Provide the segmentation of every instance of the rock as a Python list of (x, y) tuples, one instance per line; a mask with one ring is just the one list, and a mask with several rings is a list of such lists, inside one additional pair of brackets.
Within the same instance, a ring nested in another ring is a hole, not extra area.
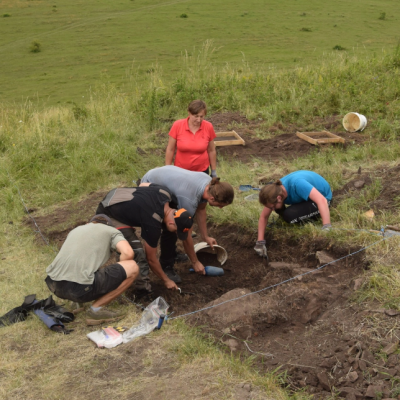
[(346, 396), (346, 400), (356, 400), (356, 397), (354, 393), (348, 393)]
[(325, 359), (318, 365), (323, 368), (331, 369), (336, 362), (337, 361), (331, 358), (332, 359)]
[(378, 378), (384, 380), (388, 380), (390, 379), (397, 374), (397, 370), (393, 368), (391, 369), (379, 370), (378, 374), (377, 375)]
[(379, 385), (369, 385), (365, 394), (365, 397), (369, 397), (374, 398), (382, 395), (383, 390), (383, 386)]
[(387, 345), (387, 346), (382, 349), (382, 352), (388, 355), (390, 355), (394, 353), (397, 350), (398, 346), (398, 342), (394, 342), (396, 343), (391, 343)]
[(251, 392), (250, 394), (251, 388), (250, 384), (242, 383), (235, 387), (235, 397), (233, 397), (237, 400), (247, 400), (251, 398)]
[(326, 252), (324, 251), (317, 251), (316, 253), (316, 257), (319, 261), (320, 265), (322, 265), (326, 264), (335, 260), (335, 259)]
[[(257, 293), (240, 299), (240, 301), (235, 301), (229, 302), (217, 307), (207, 310), (206, 313), (216, 324), (229, 325), (235, 322), (242, 322), (244, 321), (251, 325), (252, 319), (252, 315), (258, 310), (260, 303), (260, 297)], [(233, 299), (244, 295), (250, 293), (250, 290), (237, 288), (224, 294), (219, 298), (207, 304), (208, 307), (219, 304), (225, 301)]]
[(328, 376), (326, 372), (321, 372), (317, 374), (317, 378), (319, 382), (319, 383), (324, 390), (329, 391), (331, 390), (331, 386), (329, 381)]
[(236, 340), (232, 338), (222, 342), (227, 345), (230, 349), (233, 352), (237, 351), (239, 346), (239, 342)]
[(243, 389), (244, 389), (248, 392), (252, 391), (251, 390), (251, 384), (247, 383), (243, 385)]
[(371, 209), (369, 210), (362, 215), (367, 219), (372, 220), (375, 216), (375, 214), (373, 210)]
[(394, 367), (398, 364), (399, 360), (398, 359), (398, 355), (396, 354), (391, 354), (388, 358), (386, 365), (390, 368)]
[(353, 395), (357, 400), (363, 398), (363, 394), (358, 391), (357, 389), (350, 387), (340, 387), (342, 388), (338, 388), (338, 395), (342, 397), (346, 397), (346, 399), (348, 395)]
[(361, 371), (365, 371), (367, 368), (367, 363), (365, 361), (361, 360), (358, 361), (359, 368)]
[(301, 316), (301, 322), (304, 324), (315, 321), (320, 313), (321, 311), (321, 306), (320, 301), (316, 298), (312, 298), (306, 305), (304, 311), (304, 312)]
[(253, 327), (250, 325), (245, 325), (236, 328), (236, 335), (245, 340), (247, 340), (251, 338), (252, 337), (252, 333)]
[(400, 311), (396, 310), (389, 309), (384, 311), (386, 315), (391, 316), (396, 316), (400, 314)]
[(354, 290), (356, 291), (361, 288), (361, 287), (364, 282), (364, 278), (359, 278), (354, 280)]
[(356, 181), (353, 184), (356, 189), (361, 189), (363, 186), (364, 188), (365, 182), (366, 181), (360, 180)]
[(354, 382), (358, 379), (358, 373), (355, 371), (351, 371), (353, 372), (349, 372), (347, 376), (349, 381), (353, 383)]
[(366, 361), (368, 364), (368, 362), (374, 364), (375, 364), (376, 361), (372, 353), (367, 349), (365, 349), (362, 354), (361, 357), (361, 359)]

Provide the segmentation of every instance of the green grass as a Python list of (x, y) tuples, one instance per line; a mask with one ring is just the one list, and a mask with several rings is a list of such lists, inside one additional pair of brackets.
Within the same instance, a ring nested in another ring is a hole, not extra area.
[[(176, 118), (183, 117), (188, 103), (195, 98), (203, 98), (209, 106), (209, 113), (236, 111), (260, 123), (256, 133), (260, 137), (271, 137), (268, 127), (279, 122), (285, 130), (294, 124), (308, 130), (321, 129), (325, 117), (357, 110), (368, 117), (368, 128), (362, 133), (367, 140), (363, 145), (350, 144), (345, 148), (326, 148), (290, 162), (281, 159), (271, 164), (262, 159), (243, 164), (231, 159), (218, 158), (219, 175), (236, 187), (243, 183), (256, 184), (259, 175), (279, 175), (298, 169), (311, 169), (325, 176), (335, 190), (347, 183), (342, 170), (355, 171), (361, 166), (364, 171), (374, 171), (377, 166), (394, 166), (400, 157), (400, 100), (400, 48), (392, 46), (385, 54), (375, 55), (366, 51), (361, 57), (342, 51), (329, 51), (338, 43), (348, 48), (348, 42), (334, 39), (325, 56), (315, 65), (284, 69), (271, 68), (259, 62), (222, 66), (218, 61), (218, 41), (199, 42), (196, 54), (175, 55), (175, 72), (150, 63), (145, 67), (152, 70), (137, 77), (130, 75), (129, 92), (110, 77), (98, 81), (93, 71), (93, 85), (88, 96), (74, 103), (44, 107), (41, 102), (27, 101), (16, 104), (6, 103), (0, 109), (0, 292), (5, 294), (0, 305), (0, 315), (21, 303), (24, 296), (34, 292), (40, 298), (47, 297), (48, 291), (44, 283), (45, 269), (54, 257), (54, 248), (37, 244), (34, 230), (22, 223), (26, 216), (21, 197), (28, 208), (36, 208), (40, 215), (46, 215), (63, 201), (76, 201), (95, 190), (127, 185), (150, 169), (163, 164), (168, 129)], [(132, 359), (132, 353), (95, 359), (91, 348), (82, 339), (87, 332), (81, 321), (73, 335), (61, 338), (47, 330), (43, 340), (32, 343), (31, 338), (42, 337), (44, 328), (32, 317), (17, 330), (13, 326), (2, 330), (1, 351), (6, 361), (1, 367), (0, 374), (5, 383), (0, 386), (0, 394), (5, 398), (49, 398), (45, 388), (60, 388), (58, 398), (63, 399), (71, 394), (60, 389), (74, 384), (76, 377), (84, 375), (71, 392), (99, 398), (110, 397), (112, 389), (98, 374), (110, 364)], [(186, 365), (173, 376), (184, 388), (192, 371), (201, 371), (197, 376), (199, 383), (218, 372), (218, 398), (227, 398), (233, 386), (244, 379), (265, 390), (273, 390), (272, 398), (286, 398), (285, 393), (278, 391), (271, 376), (258, 376), (252, 368), (252, 359), (240, 360), (223, 355), (209, 340), (180, 322), (143, 341), (149, 346), (156, 344), (146, 356), (150, 367), (159, 354), (174, 365)], [(332, 209), (333, 226), (344, 229), (330, 232), (327, 237), (333, 242), (363, 246), (371, 244), (376, 238), (356, 229), (369, 229), (400, 222), (398, 212), (379, 213), (372, 223), (362, 218), (363, 209), (378, 195), (383, 183), (379, 177), (356, 198), (349, 197)], [(372, 247), (365, 253), (371, 262), (364, 285), (355, 299), (361, 302), (374, 300), (399, 310), (400, 278), (398, 271), (398, 240), (394, 239)], [(209, 207), (208, 213), (216, 224), (234, 223), (237, 229), (256, 231), (261, 206), (256, 202), (246, 202), (243, 194), (238, 194), (233, 204), (221, 210)], [(55, 27), (52, 35), (38, 22), (36, 38), (18, 32), (14, 43), (24, 49), (25, 56), (42, 57), (50, 48), (45, 38), (59, 36), (61, 45), (63, 35), (75, 31)], [(321, 236), (318, 224), (290, 228), (278, 222), (274, 230), (275, 238), (286, 236), (312, 240)], [(150, 387), (167, 384), (166, 380), (152, 380), (146, 376), (133, 380), (129, 370), (121, 371), (121, 396), (136, 391), (146, 383)], [(312, 37), (318, 29), (304, 20), (313, 12), (296, 10), (300, 22), (294, 32)], [(46, 7), (43, 3), (29, 1), (16, 3), (20, 8), (5, 9), (13, 17), (3, 19), (8, 23), (34, 7)], [(175, 13), (179, 22), (193, 22), (193, 12), (188, 7), (198, 7), (187, 2), (173, 5), (185, 7)], [(386, 20), (380, 20), (378, 11), (371, 12), (372, 23), (391, 24), (392, 15), (386, 6)], [(99, 3), (97, 12), (90, 17), (98, 23), (107, 11), (106, 3)], [(29, 45), (34, 39), (42, 43), (42, 52), (34, 54), (29, 52)], [(38, 365), (42, 366), (40, 379), (31, 383), (31, 369)], [(57, 3), (56, 9), (48, 4), (48, 19), (62, 11), (62, 3)], [(100, 388), (103, 397), (90, 392), (94, 386)], [(72, 80), (66, 92), (69, 97), (75, 88)], [(133, 324), (137, 315), (131, 311), (128, 324)], [(241, 11), (240, 20), (249, 17), (251, 12)], [(303, 26), (310, 27), (313, 32), (299, 32)], [(53, 360), (56, 351), (66, 358)], [(82, 2), (82, 11), (77, 20), (88, 10)], [(129, 17), (123, 11), (121, 3), (121, 19)], [(145, 151), (145, 156), (137, 152), (138, 146)], [(189, 18), (178, 18), (184, 11)], [(32, 71), (40, 67), (33, 62)], [(166, 13), (170, 6), (160, 7)], [(9, 62), (1, 58), (2, 66)], [(81, 362), (75, 361), (78, 352)]]
[[(277, 68), (313, 64), (335, 46), (346, 48), (350, 54), (381, 54), (394, 46), (398, 39), (399, 12), (396, 0), (350, 2), (342, 0), (335, 2), (311, 0), (296, 0), (283, 4), (277, 0), (266, 2), (261, 0), (237, 1), (221, 0), (217, 2), (209, 0), (200, 3), (187, 0), (170, 1), (164, 0), (111, 2), (104, 0), (71, 2), (59, 0), (55, 3), (27, 0), (16, 1), (2, 0), (1, 15), (10, 15), (10, 18), (1, 18), (0, 53), (0, 102), (23, 102), (27, 99), (38, 99), (45, 104), (70, 101), (80, 103), (86, 100), (98, 82), (112, 82), (129, 94), (134, 89), (130, 84), (138, 79), (142, 81), (153, 68), (162, 68), (164, 80), (171, 81), (181, 69), (179, 59), (186, 51), (195, 56), (205, 40), (213, 40), (216, 51), (211, 55), (211, 61), (220, 67), (228, 63), (237, 66), (249, 63), (253, 66), (266, 66)], [(30, 53), (30, 45), (34, 40), (42, 43), (41, 52)], [(378, 19), (385, 12), (385, 20)]]

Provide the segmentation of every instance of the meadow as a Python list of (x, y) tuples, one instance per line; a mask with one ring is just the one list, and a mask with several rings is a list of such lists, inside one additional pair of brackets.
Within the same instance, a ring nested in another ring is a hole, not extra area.
[[(278, 176), (297, 169), (312, 169), (324, 176), (336, 191), (349, 181), (348, 171), (366, 170), (374, 179), (357, 197), (347, 196), (331, 210), (334, 230), (327, 235), (330, 243), (364, 247), (375, 240), (362, 231), (400, 223), (398, 208), (380, 210), (372, 221), (362, 217), (371, 202), (377, 200), (389, 181), (385, 173), (397, 165), (400, 154), (400, 49), (396, 44), (396, 13), (394, 1), (339, 3), (293, 1), (290, 8), (277, 2), (236, 3), (142, 2), (136, 0), (125, 3), (78, 2), (1, 1), (1, 23), (0, 50), (1, 85), (0, 132), (0, 316), (22, 303), (24, 296), (35, 292), (40, 299), (50, 295), (43, 280), (57, 249), (56, 243), (44, 244), (29, 223), (29, 213), (43, 218), (63, 207), (79, 215), (79, 201), (94, 193), (118, 186), (129, 186), (149, 169), (163, 164), (168, 129), (175, 119), (185, 117), (187, 104), (194, 98), (203, 98), (209, 106), (209, 116), (233, 111), (258, 124), (253, 136), (264, 141), (297, 127), (305, 130), (321, 130), (327, 117), (339, 119), (349, 111), (358, 111), (369, 118), (363, 144), (319, 149), (296, 159), (271, 162), (261, 157), (242, 163), (233, 157), (218, 157), (218, 173), (236, 188), (242, 183), (257, 184), (260, 175)], [(84, 336), (90, 332), (79, 315), (74, 332), (65, 337), (46, 330), (38, 319), (31, 315), (27, 321), (0, 330), (0, 397), (6, 399), (101, 399), (116, 395), (123, 399), (156, 398), (236, 398), (235, 388), (244, 382), (252, 384), (254, 399), (310, 398), (304, 390), (289, 391), (286, 371), (261, 374), (255, 356), (231, 354), (214, 337), (179, 320), (137, 342), (106, 353), (94, 349)], [(363, 273), (363, 284), (350, 300), (351, 304), (399, 309), (400, 286), (397, 238), (365, 251), (370, 268)], [(238, 192), (233, 206), (208, 211), (210, 223), (220, 227), (234, 222), (243, 233), (254, 234), (261, 208), (257, 202), (246, 202)], [(278, 225), (277, 237), (307, 242), (320, 239), (319, 224), (296, 228)], [(130, 309), (123, 325), (132, 326), (141, 316), (132, 304), (114, 305)], [(183, 29), (181, 24), (190, 24), (195, 18), (202, 23), (202, 31)], [(43, 50), (35, 54), (29, 51), (32, 40), (40, 41)], [(69, 220), (59, 230), (72, 228)], [(348, 50), (332, 50), (336, 44)], [(120, 33), (130, 31), (129, 38)], [(228, 128), (242, 127), (232, 123)]]
[[(0, 5), (0, 102), (23, 104), (27, 99), (46, 105), (69, 102), (84, 103), (98, 82), (111, 82), (127, 94), (135, 90), (137, 82), (145, 81), (147, 74), (156, 69), (162, 70), (162, 79), (170, 83), (181, 69), (180, 58), (185, 53), (196, 56), (205, 41), (213, 40), (215, 50), (210, 56), (212, 62), (220, 66), (228, 64), (238, 67), (247, 62), (253, 67), (260, 66), (271, 68), (294, 68), (299, 65), (313, 65), (323, 54), (331, 52), (334, 47), (350, 53), (364, 52), (378, 55), (393, 48), (398, 39), (398, 25), (399, 11), (395, 0), (349, 2), (342, 0), (335, 2), (311, 0), (292, 0), (284, 4), (278, 1), (250, 0), (246, 2), (222, 0), (206, 2), (126, 0), (122, 2), (96, 1), (69, 1), (1, 0)], [(32, 51), (32, 42), (40, 43), (40, 51)]]

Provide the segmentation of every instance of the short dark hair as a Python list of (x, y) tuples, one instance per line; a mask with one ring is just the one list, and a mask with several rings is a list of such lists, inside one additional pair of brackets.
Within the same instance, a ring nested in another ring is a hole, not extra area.
[(91, 218), (90, 222), (93, 223), (99, 223), (104, 224), (109, 226), (113, 226), (111, 219), (106, 215), (104, 214), (98, 214)]
[(204, 110), (206, 115), (207, 113), (207, 107), (205, 102), (201, 100), (195, 100), (191, 102), (188, 107), (188, 111), (193, 115), (197, 114), (201, 111)]

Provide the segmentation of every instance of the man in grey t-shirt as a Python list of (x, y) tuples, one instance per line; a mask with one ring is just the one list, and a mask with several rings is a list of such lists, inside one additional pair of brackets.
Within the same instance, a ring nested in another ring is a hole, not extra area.
[[(96, 215), (89, 224), (77, 227), (70, 232), (54, 261), (46, 269), (47, 275), (46, 282), (50, 290), (58, 297), (80, 303), (95, 301), (87, 312), (86, 321), (88, 325), (96, 325), (114, 321), (122, 317), (124, 313), (109, 310), (104, 307), (130, 287), (138, 275), (139, 271), (137, 264), (133, 261), (134, 253), (130, 245), (119, 231), (112, 226), (111, 220), (107, 216)], [(120, 261), (116, 263), (100, 269), (108, 260), (113, 249), (120, 254)]]
[[(141, 186), (148, 186), (154, 184), (165, 186), (177, 199), (178, 203), (178, 208), (186, 209), (193, 217), (196, 213), (197, 222), (202, 240), (206, 242), (212, 247), (217, 244), (216, 240), (208, 235), (206, 220), (207, 220), (206, 209), (207, 204), (221, 208), (233, 203), (234, 193), (232, 186), (228, 183), (224, 182), (219, 182), (219, 178), (213, 178), (202, 172), (196, 172), (183, 169), (175, 166), (168, 165), (162, 167), (156, 168), (149, 171), (143, 176)], [(161, 251), (160, 262), (163, 269), (167, 276), (172, 280), (177, 283), (181, 282), (181, 278), (176, 273), (173, 268), (175, 257), (175, 246), (177, 239), (176, 234), (164, 231), (161, 240)], [(200, 274), (205, 274), (204, 265), (197, 259), (190, 230), (188, 237), (183, 243), (186, 252), (193, 265), (194, 270)]]

